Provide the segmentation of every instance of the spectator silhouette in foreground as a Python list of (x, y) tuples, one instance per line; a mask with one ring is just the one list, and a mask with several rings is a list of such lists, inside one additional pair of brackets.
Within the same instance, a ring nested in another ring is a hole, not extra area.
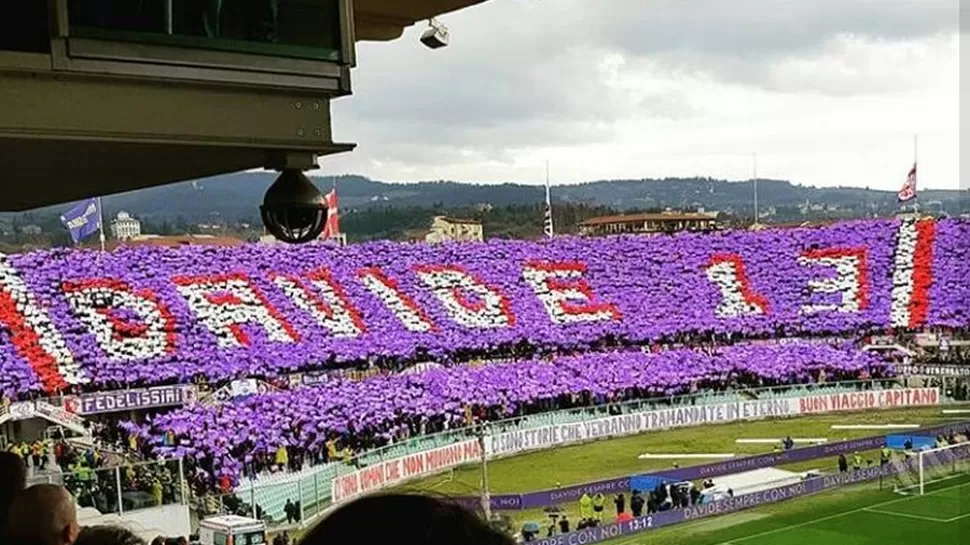
[(83, 528), (74, 542), (74, 545), (146, 545), (144, 540), (129, 530), (123, 527), (106, 525), (97, 525)]
[(355, 501), (340, 508), (325, 518), (300, 541), (301, 545), (326, 545), (350, 543), (370, 544), (405, 543), (412, 545), (514, 545), (511, 537), (494, 529), (474, 514), (458, 505), (444, 500), (426, 496), (402, 494), (369, 496)]
[(78, 538), (79, 530), (74, 499), (63, 486), (48, 484), (39, 484), (26, 489), (16, 496), (10, 506), (3, 534), (3, 542), (8, 544), (25, 545), (70, 545)]
[(4, 451), (0, 453), (0, 531), (4, 527), (7, 513), (14, 498), (26, 488), (26, 466), (24, 460), (19, 456), (11, 452)]

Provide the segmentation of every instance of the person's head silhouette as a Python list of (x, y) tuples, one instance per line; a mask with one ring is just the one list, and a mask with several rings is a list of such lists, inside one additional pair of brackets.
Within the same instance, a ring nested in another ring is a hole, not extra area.
[(6, 519), (6, 514), (15, 496), (24, 490), (26, 486), (26, 480), (27, 470), (24, 460), (19, 456), (11, 452), (0, 451), (0, 529), (2, 529)]
[(448, 500), (419, 495), (403, 494), (390, 494), (365, 497), (341, 507), (325, 518), (301, 540), (301, 545), (328, 545), (336, 543), (380, 543), (403, 542), (413, 545), (510, 545), (514, 543), (511, 537), (492, 528), (475, 514)]

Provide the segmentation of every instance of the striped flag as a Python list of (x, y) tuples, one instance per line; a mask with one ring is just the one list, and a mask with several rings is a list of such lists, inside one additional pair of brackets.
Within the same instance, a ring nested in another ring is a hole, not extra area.
[(554, 237), (554, 229), (552, 215), (551, 207), (547, 204), (544, 214), (544, 234), (548, 237)]
[(907, 177), (907, 179), (903, 186), (898, 193), (898, 198), (901, 203), (914, 199), (917, 195), (917, 165), (915, 162)]
[(551, 204), (550, 187), (548, 171), (548, 163), (547, 161), (546, 170), (545, 199), (544, 224), (544, 234), (550, 238), (554, 236), (554, 228)]
[(328, 239), (338, 237), (340, 233), (339, 229), (338, 198), (335, 188), (325, 195), (325, 201), (328, 207), (328, 215), (321, 238)]

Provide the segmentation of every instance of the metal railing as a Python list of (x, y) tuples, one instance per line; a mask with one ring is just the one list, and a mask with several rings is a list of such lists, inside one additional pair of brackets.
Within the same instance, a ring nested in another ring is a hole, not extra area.
[[(299, 472), (267, 474), (241, 484), (234, 493), (223, 495), (208, 495), (195, 502), (200, 516), (232, 513), (253, 516), (258, 514), (269, 523), (282, 525), (297, 524), (322, 512), (331, 505), (331, 480), (367, 466), (464, 441), (475, 437), (473, 428), (464, 427), (412, 438), (362, 453), (346, 461), (331, 462), (314, 466), (306, 466)], [(902, 387), (895, 378), (831, 383), (786, 385), (637, 400), (586, 407), (580, 407), (520, 416), (490, 423), (490, 433), (495, 434), (592, 420), (606, 416), (644, 412), (688, 405), (697, 405), (761, 399), (770, 399), (865, 390), (882, 390)], [(288, 515), (285, 508), (288, 501), (292, 506)]]

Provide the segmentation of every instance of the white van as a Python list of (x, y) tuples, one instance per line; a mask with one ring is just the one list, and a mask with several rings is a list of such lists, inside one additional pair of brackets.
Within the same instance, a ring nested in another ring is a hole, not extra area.
[(199, 540), (202, 545), (264, 545), (266, 540), (266, 528), (264, 522), (256, 519), (233, 515), (211, 517), (201, 520), (199, 530)]

